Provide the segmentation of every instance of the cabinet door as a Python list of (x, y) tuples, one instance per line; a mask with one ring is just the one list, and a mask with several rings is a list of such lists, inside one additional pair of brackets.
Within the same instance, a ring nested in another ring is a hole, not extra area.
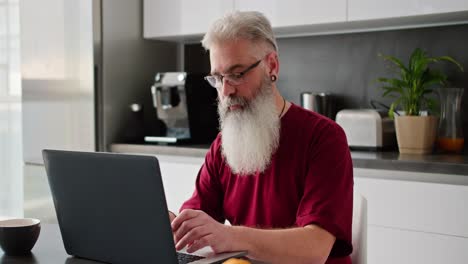
[[(448, 235), (468, 237), (468, 211), (466, 208), (466, 201), (468, 201), (468, 186), (397, 180), (389, 180), (387, 179), (397, 178), (402, 174), (412, 174), (411, 172), (380, 170), (375, 170), (355, 169), (355, 190), (367, 198), (368, 204), (368, 224), (409, 230), (435, 233)], [(361, 177), (371, 173), (380, 174), (375, 176), (385, 177), (386, 179), (365, 178)], [(420, 173), (421, 177), (431, 177), (433, 174), (425, 173)], [(443, 173), (439, 177), (444, 177)], [(445, 175), (448, 177), (452, 175)]]
[(235, 9), (243, 11), (259, 11), (265, 14), (271, 22), (274, 28), (290, 26), (298, 26), (330, 22), (341, 22), (346, 21), (346, 0), (331, 0), (327, 1), (313, 0), (291, 0), (287, 1), (281, 0), (254, 0), (235, 0)]
[(468, 238), (464, 237), (449, 236), (437, 234), (411, 231), (405, 230), (382, 227), (369, 226), (368, 231), (367, 250), (368, 254), (367, 263), (390, 264), (412, 264), (416, 263), (433, 264), (447, 263), (454, 264), (462, 264), (467, 263), (468, 255)]
[(195, 181), (199, 170), (205, 159), (201, 158), (168, 156), (167, 156), (158, 155), (163, 183), (164, 185), (166, 200), (169, 210), (173, 212), (178, 213), (181, 206), (185, 201), (191, 197), (195, 188)]
[(468, 10), (468, 1), (456, 0), (428, 0), (424, 1), (416, 0), (396, 0), (392, 1), (382, 0), (348, 0), (348, 20), (352, 21), (359, 20), (386, 18), (401, 17), (421, 15), (444, 13)]
[(220, 17), (225, 13), (233, 9), (233, 0), (220, 1), (216, 0), (173, 0), (169, 1), (163, 0), (144, 0), (144, 38), (166, 37), (188, 35), (202, 34), (206, 32), (213, 21)]

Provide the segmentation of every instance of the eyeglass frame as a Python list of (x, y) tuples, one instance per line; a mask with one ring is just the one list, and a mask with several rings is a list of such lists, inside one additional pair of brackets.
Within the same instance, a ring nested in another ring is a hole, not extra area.
[[(211, 75), (205, 76), (204, 79), (214, 88), (218, 89), (222, 86), (223, 82), (223, 81), (227, 76), (227, 82), (228, 80), (231, 84), (234, 82), (228, 79), (233, 76), (238, 79), (245, 77), (243, 76), (250, 71), (258, 66), (263, 59), (261, 59), (249, 66), (244, 70), (238, 73), (233, 73), (222, 75), (221, 74)], [(210, 81), (210, 77), (211, 78), (218, 83), (218, 78), (221, 85), (220, 87), (216, 87), (218, 86), (211, 84), (213, 83)], [(242, 82), (238, 84), (233, 84), (234, 85), (238, 85), (242, 84)]]

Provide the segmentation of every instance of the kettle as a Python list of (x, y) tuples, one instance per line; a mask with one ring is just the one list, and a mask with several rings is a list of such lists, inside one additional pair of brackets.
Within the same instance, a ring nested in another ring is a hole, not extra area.
[(304, 108), (320, 114), (325, 116), (331, 119), (335, 119), (335, 100), (334, 96), (330, 93), (318, 92), (320, 93), (308, 92), (304, 92), (300, 94), (301, 100), (301, 106)]

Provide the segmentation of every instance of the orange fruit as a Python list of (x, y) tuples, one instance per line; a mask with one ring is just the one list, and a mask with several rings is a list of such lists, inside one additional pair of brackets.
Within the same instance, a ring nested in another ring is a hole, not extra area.
[(251, 262), (245, 259), (244, 259), (231, 258), (223, 262), (223, 264), (251, 264)]

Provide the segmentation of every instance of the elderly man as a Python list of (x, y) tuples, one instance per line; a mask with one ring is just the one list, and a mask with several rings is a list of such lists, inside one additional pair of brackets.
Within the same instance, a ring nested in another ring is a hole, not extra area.
[[(344, 133), (340, 127), (331, 120), (286, 101), (276, 87), (279, 71), (278, 49), (269, 21), (259, 12), (233, 12), (216, 21), (204, 37), (202, 43), (210, 53), (211, 73), (205, 79), (218, 90), (219, 100), (218, 109), (222, 131), (212, 144), (197, 177), (195, 190), (192, 197), (184, 203), (178, 216), (170, 214), (177, 250), (186, 246), (189, 253), (209, 245), (215, 252), (246, 250), (249, 258), (272, 263), (351, 263), (349, 255), (352, 251), (351, 238), (353, 191), (352, 161)], [(223, 224), (227, 219), (233, 226)]]

